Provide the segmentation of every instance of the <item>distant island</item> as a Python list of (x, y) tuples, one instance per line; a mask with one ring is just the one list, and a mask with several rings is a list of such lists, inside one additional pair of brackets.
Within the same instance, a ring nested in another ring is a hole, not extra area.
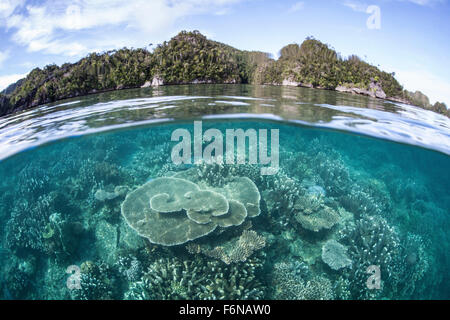
[(268, 53), (257, 51), (242, 51), (225, 44), (210, 40), (197, 31), (190, 32), (182, 31), (170, 40), (158, 45), (153, 52), (143, 49), (130, 49), (126, 48), (100, 53), (92, 53), (74, 64), (66, 63), (61, 66), (49, 65), (41, 69), (36, 67), (26, 77), (11, 85), (0, 93), (0, 116), (58, 100), (106, 91), (123, 89), (164, 85), (209, 83), (214, 84), (257, 84), (299, 86), (359, 94), (411, 104), (449, 116), (450, 112), (444, 103), (430, 104), (428, 97), (419, 91), (413, 93), (403, 89), (395, 78), (395, 74), (382, 71), (354, 55), (344, 58), (328, 45), (310, 37), (301, 44), (290, 44), (282, 48), (278, 60), (272, 59)]

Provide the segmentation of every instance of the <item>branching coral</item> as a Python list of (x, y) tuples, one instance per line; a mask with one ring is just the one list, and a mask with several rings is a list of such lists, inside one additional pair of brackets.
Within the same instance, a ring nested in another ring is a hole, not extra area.
[(403, 244), (401, 256), (403, 260), (404, 268), (398, 283), (397, 289), (399, 297), (406, 298), (415, 297), (413, 295), (424, 296), (426, 287), (425, 283), (422, 281), (430, 269), (431, 254), (426, 249), (425, 241), (419, 235), (408, 233), (402, 243)]
[(32, 205), (24, 201), (19, 203), (15, 206), (10, 219), (7, 223), (6, 230), (6, 242), (8, 247), (15, 250), (20, 249), (31, 249), (43, 252), (46, 251), (43, 235), (48, 231), (47, 227), (52, 209), (52, 197), (48, 196), (42, 196)]
[(3, 292), (4, 298), (11, 299), (21, 299), (30, 298), (30, 293), (32, 286), (32, 277), (35, 272), (36, 268), (36, 260), (33, 256), (27, 257), (27, 259), (20, 263), (14, 263), (6, 268), (5, 273), (2, 277), (4, 277), (4, 285)]
[(355, 266), (348, 272), (352, 282), (352, 291), (356, 298), (379, 298), (383, 294), (384, 290), (371, 290), (367, 288), (366, 283), (369, 276), (366, 269), (370, 266), (380, 266), (382, 287), (395, 287), (399, 280), (402, 270), (402, 265), (399, 258), (401, 253), (400, 240), (396, 229), (390, 226), (385, 219), (379, 216), (364, 216), (353, 224), (348, 223), (344, 229), (340, 231), (341, 241), (348, 246), (348, 252)]
[(280, 262), (275, 264), (271, 276), (271, 283), (273, 288), (272, 299), (291, 300), (327, 300), (334, 299), (334, 296), (332, 282), (328, 279), (322, 276), (313, 276), (306, 264), (298, 262)]
[(128, 255), (129, 256), (120, 256), (118, 259), (117, 263), (119, 270), (119, 271), (128, 281), (133, 282), (138, 280), (142, 276), (143, 270), (142, 264), (136, 257)]
[(264, 297), (264, 293), (263, 286), (256, 277), (256, 273), (262, 266), (260, 260), (256, 258), (248, 260), (245, 264), (225, 266), (219, 261), (210, 261), (206, 262), (202, 259), (197, 258), (193, 260), (183, 260), (176, 258), (161, 258), (152, 264), (145, 275), (138, 281), (131, 284), (129, 289), (125, 294), (125, 299), (238, 299), (258, 299)]
[[(340, 232), (342, 242), (348, 245), (348, 252), (354, 263), (351, 269), (344, 273), (350, 281), (350, 288), (354, 298), (362, 299), (386, 297), (399, 299), (404, 298), (410, 298), (415, 294), (424, 292), (425, 286), (421, 281), (425, 276), (430, 267), (430, 255), (425, 248), (425, 243), (420, 236), (409, 233), (402, 238), (397, 230), (389, 225), (385, 219), (379, 216), (364, 216), (353, 224), (349, 223)], [(367, 272), (367, 268), (372, 265), (380, 267), (381, 285), (381, 290), (369, 290), (366, 285), (367, 279), (371, 276)]]
[(80, 289), (71, 290), (72, 298), (80, 300), (103, 300), (116, 299), (119, 297), (118, 290), (119, 288), (115, 272), (107, 265), (101, 262), (87, 261), (81, 264), (80, 285)]
[(41, 167), (33, 163), (26, 165), (18, 175), (18, 191), (22, 198), (29, 198), (36, 199), (39, 197), (44, 195), (48, 190), (51, 184), (50, 179), (46, 171)]
[(262, 182), (262, 193), (267, 205), (269, 212), (291, 212), (295, 204), (300, 196), (305, 193), (305, 190), (301, 187), (299, 182), (295, 179), (290, 177), (281, 170), (275, 175), (266, 177)]
[(380, 199), (375, 199), (372, 194), (363, 189), (360, 185), (356, 184), (352, 186), (349, 192), (341, 197), (340, 200), (341, 203), (345, 209), (358, 215), (380, 215), (387, 211), (389, 205), (389, 201), (384, 198)]

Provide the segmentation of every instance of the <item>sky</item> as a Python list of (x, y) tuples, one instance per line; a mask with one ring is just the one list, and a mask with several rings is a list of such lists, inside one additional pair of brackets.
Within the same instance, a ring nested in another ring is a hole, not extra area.
[(198, 30), (211, 39), (229, 44), (239, 49), (264, 51), (272, 54), (276, 58), (280, 49), (289, 43), (301, 43), (308, 35), (328, 44), (343, 56), (354, 54), (388, 72), (395, 72), (397, 80), (408, 90), (419, 90), (429, 96), (432, 103), (443, 100), (450, 107), (450, 0), (307, 0), (301, 1), (273, 0), (73, 0), (0, 0), (0, 90), (9, 84), (23, 77), (34, 68), (54, 63), (60, 65), (66, 62), (75, 62), (91, 52), (98, 52), (125, 47), (142, 48), (161, 43), (183, 30)]

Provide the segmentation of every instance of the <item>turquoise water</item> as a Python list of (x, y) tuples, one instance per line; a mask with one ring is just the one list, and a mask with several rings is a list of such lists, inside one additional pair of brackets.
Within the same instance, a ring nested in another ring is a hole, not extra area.
[[(448, 271), (450, 267), (450, 172), (449, 119), (413, 107), (333, 92), (295, 88), (239, 86), (180, 86), (158, 89), (132, 90), (90, 96), (45, 106), (0, 120), (0, 220), (0, 298), (5, 299), (449, 299), (450, 295)], [(226, 129), (279, 129), (279, 169), (276, 175), (261, 175), (260, 164), (173, 164), (170, 151), (178, 143), (171, 141), (172, 132), (183, 127), (193, 134), (193, 120), (202, 120), (203, 130), (218, 129), (226, 136)], [(166, 213), (158, 209), (147, 229), (137, 227), (132, 218), (152, 205), (147, 198), (134, 207), (136, 195), (145, 187), (155, 194), (173, 190), (185, 180), (211, 192), (202, 203), (212, 208), (196, 213), (207, 214), (216, 208), (213, 199), (224, 190), (228, 204), (250, 192), (259, 196), (258, 210), (241, 199), (246, 216), (232, 225), (219, 224), (192, 240), (187, 239), (186, 231), (181, 227), (169, 238), (183, 243), (172, 246), (164, 235), (173, 227), (175, 222), (159, 223), (163, 215), (171, 215), (177, 224), (188, 223), (197, 228), (186, 209)], [(242, 188), (232, 184), (244, 179), (247, 184)]]

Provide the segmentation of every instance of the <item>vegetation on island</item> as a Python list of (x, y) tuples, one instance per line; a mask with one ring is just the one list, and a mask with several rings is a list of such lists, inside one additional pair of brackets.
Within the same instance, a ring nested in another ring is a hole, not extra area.
[(443, 114), (450, 115), (445, 104), (438, 102), (432, 105), (427, 97), (419, 91), (414, 93), (404, 90), (395, 78), (395, 74), (384, 72), (354, 55), (344, 58), (328, 45), (309, 36), (301, 45), (289, 44), (281, 49), (279, 60), (272, 59), (269, 54), (257, 51), (242, 51), (225, 44), (210, 40), (197, 31), (190, 32), (182, 31), (170, 40), (158, 45), (152, 53), (146, 49), (123, 49), (91, 54), (75, 63), (66, 63), (61, 66), (49, 65), (42, 69), (36, 68), (26, 76), (0, 93), (0, 116), (19, 110), (62, 99), (104, 91), (145, 86), (151, 85), (153, 78), (165, 84), (212, 83), (243, 83), (254, 84), (293, 85), (352, 92), (410, 103)]

